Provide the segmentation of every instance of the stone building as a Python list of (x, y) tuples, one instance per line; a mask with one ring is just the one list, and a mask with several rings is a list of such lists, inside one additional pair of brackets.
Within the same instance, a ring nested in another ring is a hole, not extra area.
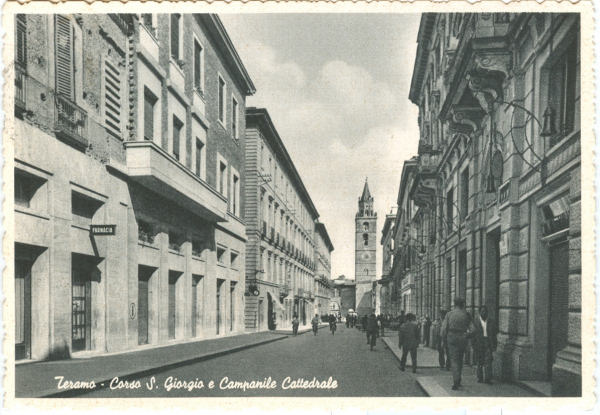
[(356, 285), (354, 280), (348, 279), (343, 275), (341, 275), (332, 281), (333, 295), (330, 301), (331, 309), (339, 311), (340, 315), (344, 317), (348, 316), (349, 310), (356, 311)]
[(112, 14), (44, 15), (16, 15), (15, 20), (15, 116), (14, 133), (16, 360), (66, 356), (70, 354), (115, 352), (197, 338), (201, 339), (243, 333), (245, 230), (243, 219), (244, 153), (245, 98), (255, 89), (218, 16), (169, 14), (123, 15)]
[(382, 236), (380, 242), (382, 246), (382, 273), (378, 283), (380, 285), (379, 292), (380, 303), (379, 304), (381, 314), (395, 314), (396, 310), (393, 310), (391, 296), (393, 290), (394, 280), (392, 277), (392, 269), (394, 257), (394, 251), (395, 247), (394, 242), (393, 235), (395, 227), (395, 221), (396, 215), (392, 212), (386, 216), (382, 231)]
[(358, 200), (358, 210), (355, 216), (355, 273), (356, 295), (356, 311), (360, 316), (373, 313), (373, 282), (376, 278), (376, 236), (377, 214), (374, 210), (373, 204), (374, 200), (370, 193), (367, 180), (365, 182), (362, 194)]
[[(465, 297), (468, 311), (474, 315), (484, 303), (498, 323), (499, 347), (494, 363), (495, 375), (505, 379), (534, 380), (550, 382), (553, 394), (581, 395), (581, 357), (580, 136), (580, 30), (578, 14), (471, 14), (423, 14), (417, 41), (418, 46), (409, 97), (419, 108), (419, 149), (410, 172), (404, 167), (402, 181), (413, 182), (399, 192), (414, 202), (413, 212), (404, 212), (399, 203), (399, 219), (396, 233), (406, 234), (406, 245), (412, 244), (418, 253), (411, 258), (410, 274), (414, 279), (416, 313), (438, 315), (440, 310), (450, 308), (452, 297)], [(401, 249), (395, 263), (408, 260)]]
[(317, 222), (315, 227), (316, 231), (315, 266), (316, 264), (315, 275), (315, 313), (322, 316), (329, 314), (331, 309), (330, 304), (330, 300), (333, 295), (331, 279), (331, 254), (334, 249), (333, 245), (327, 232), (325, 224), (321, 222)]
[(291, 326), (292, 315), (297, 314), (301, 325), (308, 325), (315, 310), (314, 301), (316, 264), (315, 257), (315, 224), (319, 215), (266, 109), (248, 108), (246, 112), (246, 189), (244, 196), (246, 207), (245, 213), (248, 241), (246, 248), (246, 281), (250, 288), (246, 297), (245, 324), (247, 331), (257, 331)]

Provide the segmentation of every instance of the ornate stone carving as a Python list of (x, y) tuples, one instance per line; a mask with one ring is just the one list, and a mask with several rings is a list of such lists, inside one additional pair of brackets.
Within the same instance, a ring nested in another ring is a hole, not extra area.
[(503, 100), (503, 81), (509, 74), (512, 61), (510, 53), (506, 52), (496, 52), (492, 53), (486, 52), (479, 52), (474, 55), (473, 67), (467, 76), (469, 83), (469, 87), (475, 97), (480, 103), (481, 107), (487, 112), (491, 111), (494, 103)]

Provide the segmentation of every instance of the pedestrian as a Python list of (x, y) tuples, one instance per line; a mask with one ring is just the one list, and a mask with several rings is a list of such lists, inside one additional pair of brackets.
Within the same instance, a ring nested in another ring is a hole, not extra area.
[(329, 317), (329, 324), (332, 335), (334, 335), (337, 327), (337, 320), (336, 318), (332, 313)]
[(296, 313), (295, 315), (294, 313), (292, 321), (293, 334), (295, 337), (298, 333), (299, 321)]
[(312, 324), (312, 329), (315, 336), (317, 335), (318, 328), (319, 322), (318, 314), (315, 314), (315, 316), (312, 320), (311, 322)]
[(473, 343), (474, 349), (474, 355), (477, 366), (477, 377), (479, 383), (485, 382), (491, 385), (493, 353), (497, 347), (497, 341), (495, 323), (488, 315), (488, 310), (486, 305), (481, 306), (478, 318), (475, 318), (473, 323), (474, 329)]
[(382, 315), (378, 315), (378, 323), (380, 332), (380, 336), (383, 337), (384, 335), (384, 319)]
[(370, 346), (370, 350), (372, 351), (376, 344), (376, 339), (378, 335), (379, 329), (378, 330), (377, 320), (374, 313), (367, 317), (366, 327), (367, 337), (367, 341)]
[(362, 330), (366, 331), (368, 319), (368, 316), (365, 314), (362, 318), (361, 322)]
[(452, 390), (458, 390), (461, 385), (462, 370), (464, 354), (467, 346), (467, 340), (470, 335), (472, 326), (471, 318), (465, 310), (465, 300), (457, 297), (454, 301), (454, 309), (447, 314), (442, 325), (442, 336), (448, 347), (449, 356), (451, 361), (451, 366), (453, 377), (453, 383)]
[(409, 313), (405, 316), (407, 321), (399, 328), (399, 341), (398, 346), (402, 349), (401, 366), (401, 370), (405, 371), (406, 360), (409, 352), (411, 356), (413, 374), (416, 373), (417, 363), (417, 350), (419, 342), (418, 327), (416, 321), (415, 323), (416, 317), (413, 313)]
[(438, 320), (438, 325), (437, 329), (438, 333), (437, 340), (434, 344), (438, 351), (438, 358), (440, 369), (450, 371), (450, 361), (446, 343), (443, 338), (442, 333), (442, 323), (448, 311), (444, 310), (440, 310), (440, 316)]
[(351, 317), (348, 313), (345, 319), (345, 323), (347, 329), (348, 328), (350, 327), (350, 321)]
[(430, 343), (430, 339), (431, 329), (432, 322), (428, 315), (427, 315), (425, 319), (424, 326), (424, 342), (426, 347), (429, 347)]

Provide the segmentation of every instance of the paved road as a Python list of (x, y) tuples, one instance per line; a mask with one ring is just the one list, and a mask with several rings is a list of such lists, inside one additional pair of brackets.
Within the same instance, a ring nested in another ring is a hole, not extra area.
[[(308, 333), (198, 363), (169, 370), (139, 379), (139, 387), (132, 389), (110, 389), (107, 385), (103, 388), (81, 396), (87, 398), (114, 397), (176, 397), (229, 396), (316, 396), (320, 397), (343, 396), (424, 396), (411, 372), (400, 372), (397, 360), (380, 340), (373, 352), (369, 351), (364, 332), (340, 327), (333, 337), (328, 330), (322, 328), (317, 336)], [(166, 390), (165, 383), (175, 378), (198, 387), (202, 381), (203, 387), (189, 391), (184, 388)], [(329, 388), (314, 388), (313, 378)], [(297, 379), (303, 379), (309, 388), (290, 388), (303, 384)], [(221, 385), (235, 386), (235, 389), (221, 389)], [(210, 389), (208, 383), (214, 380), (214, 388)], [(263, 388), (256, 388), (256, 382), (261, 382)], [(230, 382), (240, 382), (236, 384), (227, 383), (226, 376)], [(337, 387), (333, 388), (333, 381), (337, 382)], [(247, 382), (243, 391), (243, 382)], [(148, 385), (154, 389), (148, 391)]]

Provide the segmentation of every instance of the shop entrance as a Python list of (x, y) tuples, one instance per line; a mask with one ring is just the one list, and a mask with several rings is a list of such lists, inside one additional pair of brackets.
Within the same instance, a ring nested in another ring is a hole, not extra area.
[(32, 261), (25, 259), (16, 259), (15, 262), (15, 360), (28, 359), (31, 357), (31, 277)]
[(92, 319), (92, 282), (99, 282), (101, 273), (97, 266), (99, 258), (78, 254), (72, 254), (72, 352), (92, 349), (91, 335)]
[(149, 305), (150, 301), (149, 298), (150, 288), (149, 288), (152, 275), (155, 269), (147, 266), (139, 265), (138, 270), (138, 344), (149, 344)]
[(556, 354), (565, 347), (567, 346), (568, 332), (568, 265), (569, 261), (568, 250), (568, 242), (566, 238), (552, 242), (549, 247), (549, 283), (550, 287), (549, 310), (549, 348), (547, 372), (551, 379), (552, 367), (556, 359)]
[(274, 311), (273, 313), (274, 306), (272, 297), (269, 292), (268, 294), (267, 292), (267, 301), (268, 299), (267, 306), (267, 313), (268, 329), (270, 330), (275, 330)]

